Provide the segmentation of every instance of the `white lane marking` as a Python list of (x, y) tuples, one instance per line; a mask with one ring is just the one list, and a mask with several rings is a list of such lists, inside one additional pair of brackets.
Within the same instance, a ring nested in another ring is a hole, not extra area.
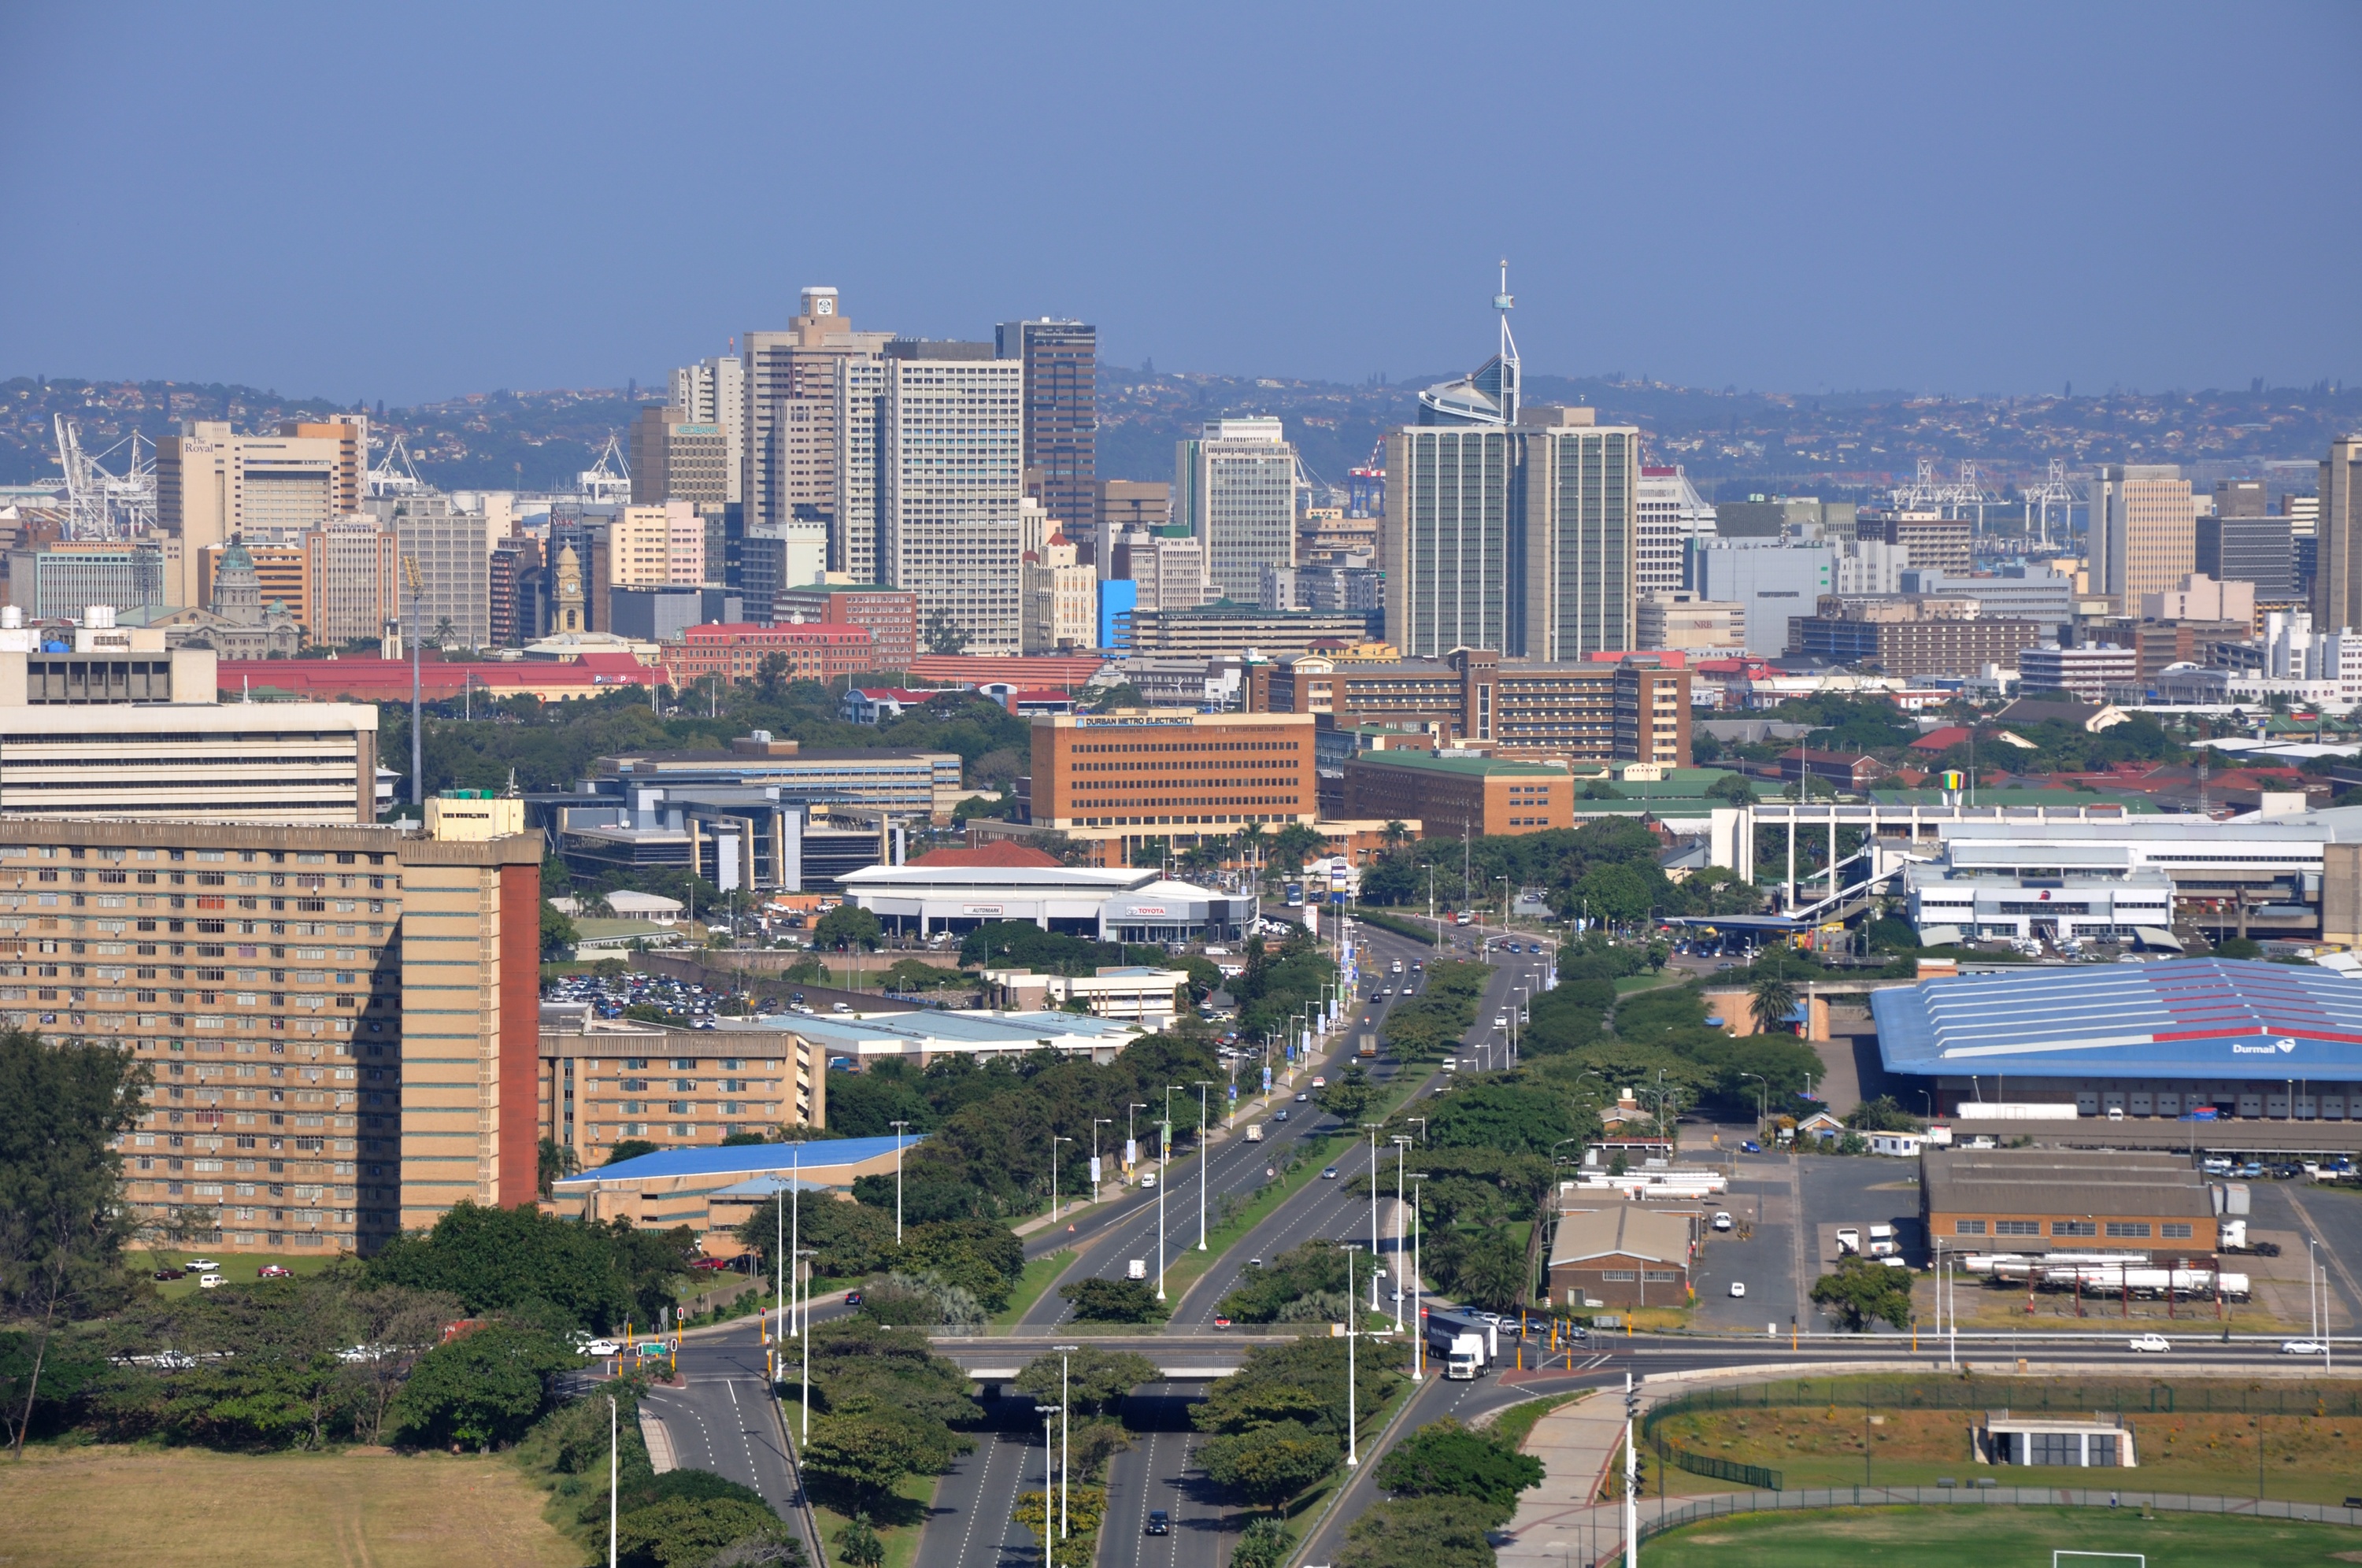
[[(977, 1475), (976, 1502), (980, 1503), (985, 1495), (993, 1460), (999, 1452), (1001, 1433), (996, 1430), (990, 1441), (984, 1445), (983, 1464)], [(954, 1568), (965, 1562), (978, 1511), (973, 1503), (967, 1511), (967, 1518), (962, 1532), (959, 1549), (954, 1560)]]

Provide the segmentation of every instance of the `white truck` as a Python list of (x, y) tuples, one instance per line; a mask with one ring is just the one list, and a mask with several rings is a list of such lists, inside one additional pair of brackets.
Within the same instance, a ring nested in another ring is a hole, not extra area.
[(1839, 1256), (1860, 1253), (1861, 1246), (1860, 1233), (1858, 1228), (1847, 1227), (1837, 1230), (1835, 1238)]
[(1441, 1364), (1446, 1380), (1472, 1380), (1497, 1360), (1497, 1326), (1473, 1316), (1441, 1309), (1426, 1309), (1424, 1331), (1429, 1355)]
[(1898, 1251), (1893, 1226), (1889, 1223), (1874, 1223), (1870, 1227), (1869, 1253), (1873, 1257), (1883, 1258), (1894, 1255)]
[(1136, 1258), (1127, 1261), (1126, 1278), (1132, 1281), (1143, 1281), (1147, 1276), (1147, 1264), (1145, 1259)]
[(1264, 1126), (1261, 1123), (1250, 1123), (1245, 1132), (1246, 1142), (1258, 1143), (1264, 1140)]

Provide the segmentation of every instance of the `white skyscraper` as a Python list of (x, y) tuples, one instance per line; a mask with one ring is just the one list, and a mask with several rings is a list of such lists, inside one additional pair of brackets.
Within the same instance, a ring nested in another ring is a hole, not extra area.
[(940, 615), (965, 634), (968, 653), (1015, 654), (1021, 650), (1020, 580), (1023, 486), (1023, 366), (1021, 360), (995, 359), (992, 344), (899, 340), (886, 345), (877, 444), (882, 523), (879, 566), (882, 581), (915, 592), (922, 645)]
[(1639, 485), (1635, 583), (1639, 593), (1669, 593), (1689, 587), (1683, 578), (1690, 539), (1716, 536), (1716, 513), (1679, 467), (1642, 467)]
[(1250, 603), (1258, 602), (1265, 569), (1294, 566), (1296, 449), (1284, 439), (1282, 422), (1275, 418), (1223, 419), (1205, 425), (1200, 436), (1177, 443), (1174, 519), (1187, 525), (1205, 556), (1207, 577), (1220, 598)]

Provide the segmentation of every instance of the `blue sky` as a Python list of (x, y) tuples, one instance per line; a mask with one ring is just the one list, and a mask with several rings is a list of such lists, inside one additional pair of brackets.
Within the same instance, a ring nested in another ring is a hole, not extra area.
[(1964, 393), (2306, 382), (2362, 373), (2354, 156), (2362, 147), (2362, 5), (2135, 5), (862, 6), (0, 6), (7, 102), (0, 133), (0, 372), (244, 381), (289, 393), (405, 402), (494, 389), (620, 384), (786, 322), (800, 284), (836, 284), (856, 326), (934, 337), (987, 337), (994, 320), (1051, 313), (1097, 321), (1109, 359), (1163, 369), (1347, 379), (1461, 369), (1487, 349), (1495, 258), (1507, 255), (1529, 369), (1803, 392), (1883, 386)]

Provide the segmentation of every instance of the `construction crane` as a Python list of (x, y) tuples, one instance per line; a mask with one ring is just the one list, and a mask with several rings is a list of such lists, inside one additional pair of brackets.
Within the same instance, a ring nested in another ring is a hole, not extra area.
[[(157, 488), (152, 443), (137, 430), (94, 457), (82, 447), (79, 423), (59, 414), (52, 420), (68, 495), (67, 537), (79, 541), (110, 541), (135, 538), (156, 530), (158, 524)], [(127, 454), (127, 469), (119, 474), (109, 471), (99, 461), (119, 451)]]
[(1363, 465), (1351, 469), (1348, 475), (1346, 514), (1356, 519), (1379, 517), (1384, 513), (1385, 484), (1385, 449), (1384, 437), (1379, 437)]

